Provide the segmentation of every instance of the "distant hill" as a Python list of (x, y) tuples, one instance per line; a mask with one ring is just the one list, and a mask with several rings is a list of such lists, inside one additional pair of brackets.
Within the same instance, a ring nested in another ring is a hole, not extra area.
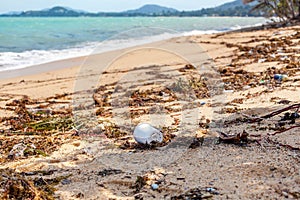
[(236, 7), (241, 6), (243, 7), (244, 5), (242, 1), (243, 0), (234, 0), (236, 1), (226, 3), (221, 5), (214, 8), (216, 10), (226, 10), (231, 9)]
[(178, 10), (171, 8), (161, 6), (157, 5), (150, 4), (146, 5), (145, 5), (139, 8), (138, 9), (125, 11), (124, 13), (136, 13), (150, 15), (157, 15), (167, 13), (174, 13), (179, 12)]
[(263, 16), (263, 13), (261, 13), (257, 11), (252, 11), (252, 7), (258, 3), (256, 2), (251, 3), (244, 5), (246, 4), (243, 4), (242, 0), (234, 0), (236, 1), (229, 2), (213, 8), (205, 8), (200, 10), (190, 11), (186, 12), (184, 11), (180, 13), (180, 16)]
[(67, 8), (59, 6), (57, 6), (50, 9), (46, 9), (38, 11), (28, 11), (22, 12), (17, 14), (17, 16), (22, 16), (27, 17), (25, 16), (32, 17), (46, 17), (50, 16), (59, 17), (73, 17), (80, 16), (86, 12), (76, 11), (72, 9)]
[(214, 8), (216, 10), (225, 10), (232, 9), (238, 7), (247, 7), (247, 5), (251, 5), (250, 6), (256, 5), (258, 3), (256, 2), (255, 1), (246, 5), (242, 3), (244, 2), (241, 0), (234, 0), (236, 1), (226, 3), (221, 5)]
[(255, 12), (250, 12), (254, 4), (250, 4), (244, 5), (241, 0), (237, 0), (212, 8), (208, 8), (199, 10), (191, 11), (179, 11), (175, 9), (151, 4), (145, 5), (137, 9), (120, 12), (105, 12), (91, 13), (79, 10), (58, 6), (48, 9), (37, 11), (12, 12), (6, 14), (0, 15), (0, 17), (78, 17), (82, 16), (93, 17), (115, 17), (154, 16), (166, 16), (164, 17), (173, 16), (185, 17), (194, 16), (255, 16), (261, 16), (263, 13)]

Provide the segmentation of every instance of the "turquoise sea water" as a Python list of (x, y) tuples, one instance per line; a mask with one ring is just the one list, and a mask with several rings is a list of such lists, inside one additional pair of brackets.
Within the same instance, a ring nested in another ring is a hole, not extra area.
[(187, 17), (183, 18), (175, 17), (134, 17), (128, 18), (124, 17), (120, 18), (116, 17), (98, 18), (81, 17), (79, 18), (0, 18), (0, 71), (4, 70), (24, 67), (45, 62), (83, 55), (87, 55), (93, 52), (97, 48), (103, 51), (159, 40), (182, 35), (199, 34), (226, 31), (243, 27), (261, 24), (267, 21), (263, 18), (215, 17)]

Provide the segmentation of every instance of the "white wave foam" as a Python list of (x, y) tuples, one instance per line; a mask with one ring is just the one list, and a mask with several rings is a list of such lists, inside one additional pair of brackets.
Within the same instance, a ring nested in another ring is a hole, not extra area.
[(186, 36), (190, 36), (197, 35), (212, 34), (221, 32), (223, 31), (213, 30), (208, 30), (204, 31), (200, 30), (192, 30), (194, 31), (185, 32), (181, 35)]
[(0, 71), (13, 70), (27, 67), (40, 64), (54, 61), (64, 59), (81, 56), (88, 55), (93, 49), (93, 47), (88, 45), (83, 48), (79, 48), (79, 47), (61, 50), (48, 50), (50, 51), (42, 50), (36, 50), (21, 52), (20, 53), (14, 52), (4, 52), (0, 53)]
[(267, 20), (266, 19), (265, 23), (259, 23), (252, 25), (246, 25), (244, 26), (236, 25), (228, 29), (231, 30), (237, 30), (245, 28), (248, 28), (262, 26), (264, 24), (265, 24), (269, 21)]
[(180, 34), (163, 33), (164, 34), (147, 37), (138, 38), (122, 39), (114, 39), (101, 42), (93, 42), (85, 43), (81, 45), (71, 48), (60, 50), (48, 50), (50, 51), (42, 50), (34, 50), (22, 52), (0, 52), (0, 71), (13, 70), (54, 61), (88, 55), (125, 48), (157, 41), (168, 39), (173, 37), (180, 36)]

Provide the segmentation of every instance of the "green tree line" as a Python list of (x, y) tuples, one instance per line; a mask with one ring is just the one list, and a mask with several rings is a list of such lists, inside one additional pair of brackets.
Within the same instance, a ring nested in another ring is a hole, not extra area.
[(282, 21), (299, 20), (300, 20), (300, 0), (243, 0), (243, 3), (247, 4), (256, 1), (257, 3), (253, 8), (252, 10), (257, 11), (262, 11), (266, 16), (271, 17), (279, 17)]

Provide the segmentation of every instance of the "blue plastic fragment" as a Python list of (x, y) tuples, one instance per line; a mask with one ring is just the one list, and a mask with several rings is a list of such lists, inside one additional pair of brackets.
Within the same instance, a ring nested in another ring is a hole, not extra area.
[(153, 190), (157, 190), (159, 187), (159, 185), (157, 184), (152, 184), (151, 187)]

